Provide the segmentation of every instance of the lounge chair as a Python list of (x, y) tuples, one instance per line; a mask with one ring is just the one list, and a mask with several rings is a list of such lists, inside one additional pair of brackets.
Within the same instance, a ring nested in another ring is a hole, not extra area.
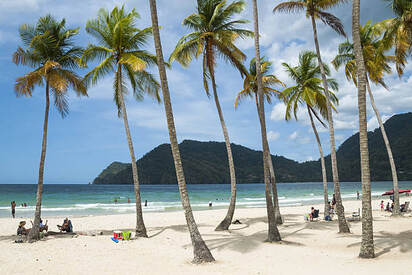
[(360, 209), (359, 207), (357, 212), (352, 212), (351, 222), (352, 221), (357, 221), (355, 220), (359, 221), (361, 220)]
[(409, 207), (410, 203), (408, 200), (407, 202), (405, 202), (403, 210), (401, 207), (401, 212), (408, 212), (409, 211)]

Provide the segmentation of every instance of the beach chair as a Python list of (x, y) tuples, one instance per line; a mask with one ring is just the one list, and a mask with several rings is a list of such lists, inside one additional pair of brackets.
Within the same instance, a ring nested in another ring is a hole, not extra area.
[(359, 221), (361, 220), (360, 209), (359, 207), (357, 212), (352, 212), (352, 219), (353, 221), (357, 220)]

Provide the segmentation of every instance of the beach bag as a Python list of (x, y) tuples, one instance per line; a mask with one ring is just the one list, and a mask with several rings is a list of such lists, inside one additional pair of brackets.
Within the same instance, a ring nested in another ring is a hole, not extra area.
[(124, 231), (123, 233), (122, 231), (123, 239), (124, 240), (130, 240), (131, 238), (131, 231)]

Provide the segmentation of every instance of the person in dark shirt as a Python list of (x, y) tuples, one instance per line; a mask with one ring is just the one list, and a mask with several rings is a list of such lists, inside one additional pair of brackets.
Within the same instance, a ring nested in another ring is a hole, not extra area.
[(12, 201), (11, 204), (11, 213), (13, 218), (15, 218), (15, 209), (16, 205), (15, 201)]

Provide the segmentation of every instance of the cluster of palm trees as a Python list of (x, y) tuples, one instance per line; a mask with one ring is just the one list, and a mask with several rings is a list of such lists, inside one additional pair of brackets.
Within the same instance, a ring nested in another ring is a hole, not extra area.
[[(137, 100), (142, 100), (145, 94), (154, 97), (159, 103), (163, 100), (171, 146), (182, 204), (193, 247), (195, 263), (215, 261), (198, 230), (190, 204), (177, 140), (166, 69), (175, 60), (185, 67), (195, 58), (202, 57), (203, 85), (207, 96), (213, 96), (226, 144), (231, 182), (231, 198), (227, 214), (215, 230), (227, 230), (232, 222), (236, 200), (236, 176), (228, 131), (219, 100), (216, 82), (215, 68), (219, 60), (226, 61), (236, 69), (244, 80), (243, 89), (235, 99), (235, 107), (246, 97), (254, 98), (260, 123), (263, 153), (263, 166), (268, 223), (268, 242), (280, 241), (281, 237), (277, 226), (283, 222), (279, 209), (274, 167), (269, 149), (266, 130), (265, 102), (270, 103), (276, 97), (286, 104), (285, 120), (298, 119), (297, 112), (300, 107), (306, 107), (319, 149), (324, 189), (325, 213), (329, 213), (327, 180), (323, 149), (315, 124), (315, 120), (329, 129), (332, 172), (339, 228), (340, 233), (350, 232), (346, 221), (340, 191), (333, 122), (333, 111), (337, 110), (338, 100), (335, 94), (339, 88), (336, 80), (330, 78), (330, 69), (322, 60), (317, 34), (316, 19), (320, 20), (340, 35), (347, 36), (342, 24), (338, 17), (325, 11), (347, 0), (298, 0), (280, 3), (274, 8), (273, 12), (305, 12), (312, 24), (316, 53), (309, 51), (301, 52), (297, 65), (281, 64), (295, 85), (288, 87), (271, 72), (272, 63), (260, 55), (257, 0), (252, 0), (254, 31), (241, 28), (249, 21), (238, 18), (245, 7), (245, 1), (197, 0), (197, 10), (183, 20), (183, 25), (191, 31), (179, 40), (167, 63), (164, 60), (159, 31), (156, 0), (149, 0), (152, 26), (141, 30), (135, 25), (139, 15), (134, 9), (128, 13), (124, 7), (115, 7), (112, 11), (100, 10), (96, 19), (89, 20), (86, 25), (86, 32), (95, 38), (96, 44), (90, 44), (84, 49), (72, 44), (80, 29), (67, 29), (65, 19), (59, 22), (49, 15), (39, 19), (36, 25), (21, 25), (20, 35), (25, 48), (18, 48), (13, 57), (14, 64), (30, 66), (34, 70), (16, 80), (15, 89), (17, 95), (31, 96), (34, 87), (45, 85), (46, 105), (34, 225), (28, 237), (29, 241), (37, 240), (39, 236), (45, 155), (46, 151), (50, 93), (54, 96), (55, 105), (62, 116), (68, 114), (67, 93), (70, 86), (80, 96), (87, 96), (87, 89), (109, 75), (113, 77), (114, 100), (118, 111), (118, 116), (123, 118), (132, 166), (134, 188), (136, 199), (136, 237), (147, 237), (147, 231), (143, 220), (137, 167), (125, 102), (129, 89)], [(359, 23), (360, 11), (359, 0), (353, 0), (353, 42), (346, 41), (339, 46), (338, 54), (331, 64), (337, 69), (344, 64), (346, 77), (358, 87), (362, 191), (362, 240), (360, 257), (374, 257), (366, 115), (366, 93), (367, 89), (384, 138), (392, 170), (395, 198), (394, 216), (398, 214), (399, 206), (398, 185), (395, 165), (386, 134), (372, 95), (369, 80), (386, 88), (384, 75), (391, 73), (390, 63), (394, 62), (401, 77), (412, 47), (412, 5), (410, 0), (388, 0), (396, 17), (374, 24), (368, 22), (362, 28)], [(254, 36), (255, 46), (255, 57), (251, 59), (249, 70), (245, 66), (246, 55), (236, 46), (237, 40)], [(97, 65), (83, 77), (78, 76), (75, 71), (92, 63)], [(151, 35), (154, 39), (155, 54), (151, 54), (145, 48)], [(160, 84), (150, 71), (153, 66), (159, 69)], [(208, 90), (211, 83), (212, 93)]]

